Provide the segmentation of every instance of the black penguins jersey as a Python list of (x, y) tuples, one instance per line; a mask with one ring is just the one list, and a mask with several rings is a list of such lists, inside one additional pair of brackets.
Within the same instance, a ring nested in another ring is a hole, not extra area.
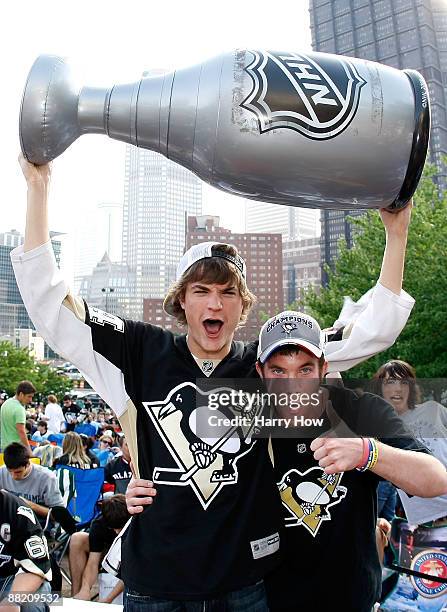
[[(165, 599), (207, 599), (256, 583), (276, 564), (279, 556), (279, 536), (281, 505), (265, 440), (254, 440), (249, 436), (232, 435), (218, 440), (204, 440), (194, 434), (192, 424), (198, 380), (205, 377), (188, 349), (185, 338), (153, 325), (126, 320), (87, 305), (73, 296), (56, 266), (50, 242), (26, 253), (16, 250), (12, 257), (17, 281), (28, 312), (36, 328), (54, 350), (79, 368), (89, 383), (113, 409), (126, 436), (134, 465), (141, 478), (153, 480), (158, 491), (154, 503), (133, 518), (123, 545), (122, 576), (127, 588)], [(233, 342), (229, 355), (216, 366), (208, 379), (243, 378), (254, 373), (256, 346)]]
[(19, 498), (3, 490), (0, 490), (0, 579), (15, 575), (18, 570), (39, 575), (47, 580), (51, 580), (51, 571), (46, 540), (36, 516), (27, 504)]
[[(318, 429), (299, 431), (295, 437), (272, 440), (276, 479), (283, 506), (282, 563), (266, 580), (270, 612), (294, 612), (298, 609), (320, 612), (340, 607), (346, 612), (370, 612), (380, 595), (381, 581), (381, 569), (376, 548), (375, 529), (377, 514), (377, 485), (380, 478), (372, 472), (360, 472), (355, 470), (329, 475), (317, 463), (310, 448), (312, 440), (334, 427), (334, 418), (328, 419), (327, 414), (323, 414), (323, 421)], [(358, 435), (374, 435), (385, 443), (398, 448), (428, 452), (424, 446), (415, 440), (389, 404), (381, 398), (368, 393), (360, 396), (345, 388), (327, 386), (333, 412), (340, 420), (337, 426), (346, 432), (345, 426)]]
[[(133, 455), (137, 459), (140, 476), (154, 481), (157, 491), (155, 503), (141, 514), (133, 517), (122, 548), (122, 577), (127, 587), (152, 595), (169, 599), (206, 599), (252, 584), (265, 576), (277, 562), (279, 551), (280, 502), (275, 485), (272, 466), (268, 456), (266, 440), (235, 440), (234, 436), (222, 443), (205, 441), (192, 430), (191, 419), (197, 404), (197, 379), (203, 378), (203, 374), (187, 346), (185, 336), (178, 336), (151, 325), (124, 321), (122, 333), (109, 324), (99, 325), (95, 319), (96, 313), (90, 311), (87, 321), (90, 327), (94, 349), (122, 372), (124, 387), (129, 396), (126, 402), (125, 411), (118, 415)], [(209, 379), (243, 378), (253, 373), (256, 346), (233, 342), (229, 355), (216, 366)]]

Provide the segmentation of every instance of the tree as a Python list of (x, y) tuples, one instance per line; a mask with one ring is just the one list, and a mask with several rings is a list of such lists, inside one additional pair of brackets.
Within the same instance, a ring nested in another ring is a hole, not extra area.
[(37, 393), (46, 396), (51, 393), (58, 396), (63, 395), (70, 391), (72, 387), (72, 382), (68, 377), (61, 375), (53, 368), (47, 365), (37, 362), (30, 354), (27, 348), (16, 348), (11, 342), (0, 341), (0, 387), (6, 391), (10, 396), (14, 395), (18, 383), (23, 380), (29, 380), (37, 388)]
[[(415, 307), (406, 326), (393, 347), (351, 370), (347, 375), (351, 378), (370, 377), (382, 363), (391, 358), (398, 358), (407, 361), (415, 367), (419, 377), (445, 377), (447, 373), (447, 361), (445, 357), (447, 341), (447, 276), (445, 272), (447, 261), (447, 198), (445, 193), (439, 194), (433, 179), (434, 167), (428, 165), (416, 193), (409, 232), (404, 280), (404, 287), (416, 300)], [(343, 303), (343, 296), (348, 295), (357, 300), (365, 291), (374, 286), (379, 276), (385, 240), (383, 228), (377, 211), (369, 211), (363, 216), (351, 219), (356, 231), (355, 245), (349, 250), (345, 244), (341, 244), (340, 253), (333, 271), (327, 269), (329, 279), (328, 288), (322, 288), (319, 294), (313, 288), (306, 296), (306, 305), (322, 326), (330, 326), (336, 320)]]

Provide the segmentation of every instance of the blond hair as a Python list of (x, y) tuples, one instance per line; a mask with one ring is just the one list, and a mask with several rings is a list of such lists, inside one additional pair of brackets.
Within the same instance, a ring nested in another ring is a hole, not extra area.
[[(214, 257), (210, 258), (202, 259), (193, 264), (169, 290), (165, 300), (165, 304), (169, 303), (172, 316), (176, 318), (178, 324), (183, 326), (187, 325), (185, 312), (181, 305), (184, 300), (188, 284), (201, 281), (204, 284), (231, 285), (235, 285), (239, 292), (242, 302), (242, 311), (238, 327), (244, 324), (250, 311), (256, 300), (255, 296), (248, 288), (245, 280), (236, 266), (232, 263), (222, 258)], [(234, 257), (239, 255), (237, 250), (234, 246), (226, 244), (218, 244), (219, 250)]]
[(73, 464), (78, 464), (82, 467), (87, 468), (91, 467), (91, 462), (84, 450), (80, 435), (75, 432), (67, 432), (63, 441), (63, 453), (68, 456), (68, 465)]

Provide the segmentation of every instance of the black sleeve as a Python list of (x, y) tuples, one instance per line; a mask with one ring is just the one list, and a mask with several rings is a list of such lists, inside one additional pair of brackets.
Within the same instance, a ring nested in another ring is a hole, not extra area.
[(95, 307), (89, 306), (85, 302), (85, 323), (90, 326), (93, 350), (100, 354), (116, 367), (123, 372), (127, 371), (132, 362), (138, 363), (140, 360), (141, 338), (153, 329), (158, 329), (153, 326), (130, 320), (124, 319), (116, 315), (105, 312)]
[(92, 523), (89, 532), (89, 546), (90, 552), (105, 552), (109, 548), (115, 537), (115, 533), (111, 529), (107, 527), (102, 516), (98, 516)]
[(21, 567), (23, 571), (36, 574), (48, 580), (51, 580), (51, 570), (47, 542), (39, 522), (31, 508), (24, 503), (17, 503), (16, 508), (13, 533), (14, 534), (12, 552), (15, 563)]

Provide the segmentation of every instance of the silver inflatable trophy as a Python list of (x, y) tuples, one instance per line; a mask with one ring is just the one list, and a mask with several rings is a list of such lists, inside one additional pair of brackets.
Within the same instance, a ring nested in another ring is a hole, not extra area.
[(20, 137), (22, 150), (27, 159), (37, 164), (46, 163), (59, 155), (82, 134), (97, 133), (160, 153), (184, 166), (212, 185), (231, 193), (253, 199), (295, 206), (346, 209), (387, 207), (391, 210), (404, 207), (417, 187), (427, 152), (430, 122), (429, 102), (426, 84), (420, 74), (410, 70), (402, 71), (369, 61), (319, 53), (297, 53), (238, 50), (212, 59), (202, 64), (160, 76), (144, 78), (135, 83), (116, 85), (109, 88), (75, 87), (69, 67), (63, 58), (46, 55), (38, 57), (31, 69), (24, 89), (20, 119)]

